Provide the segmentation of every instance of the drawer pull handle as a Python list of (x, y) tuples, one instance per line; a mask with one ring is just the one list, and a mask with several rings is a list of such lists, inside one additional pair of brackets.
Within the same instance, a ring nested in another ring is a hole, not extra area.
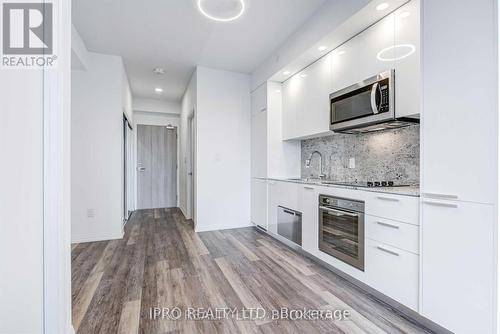
[(399, 199), (391, 197), (380, 196), (376, 197), (380, 200), (382, 200), (394, 202), (399, 202)]
[(456, 195), (447, 194), (429, 193), (423, 193), (422, 195), (425, 197), (435, 198), (444, 199), (458, 199), (458, 196)]
[(391, 224), (383, 222), (377, 221), (377, 224), (383, 226), (392, 228), (397, 229), (401, 228), (400, 227), (396, 225)]
[(401, 255), (400, 254), (394, 251), (388, 249), (382, 246), (377, 246), (378, 249), (387, 253), (397, 256)]
[(312, 187), (304, 187), (304, 189), (309, 190), (314, 190), (314, 188)]
[(424, 199), (423, 203), (429, 205), (444, 207), (453, 208), (458, 208), (458, 204), (450, 203), (440, 202), (425, 200)]

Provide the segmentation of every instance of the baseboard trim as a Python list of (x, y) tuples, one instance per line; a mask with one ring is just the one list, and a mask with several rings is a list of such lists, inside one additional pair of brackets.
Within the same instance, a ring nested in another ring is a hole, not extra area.
[(251, 224), (246, 224), (244, 225), (239, 226), (217, 227), (207, 227), (200, 229), (199, 228), (195, 229), (195, 232), (199, 233), (200, 232), (220, 231), (225, 230), (239, 229), (242, 228), (252, 227), (255, 225)]
[(123, 231), (122, 234), (117, 236), (96, 236), (82, 237), (76, 238), (71, 241), (72, 244), (79, 243), (84, 243), (93, 242), (104, 241), (113, 240), (122, 239), (124, 235)]
[(424, 317), (415, 311), (403, 305), (366, 284), (356, 279), (337, 268), (329, 264), (304, 250), (300, 246), (295, 244), (290, 241), (259, 226), (253, 225), (253, 227), (259, 231), (272, 237), (286, 246), (296, 251), (344, 279), (364, 292), (369, 294), (382, 303), (386, 304), (392, 309), (410, 321), (425, 327), (433, 332), (441, 334), (452, 334), (452, 332)]

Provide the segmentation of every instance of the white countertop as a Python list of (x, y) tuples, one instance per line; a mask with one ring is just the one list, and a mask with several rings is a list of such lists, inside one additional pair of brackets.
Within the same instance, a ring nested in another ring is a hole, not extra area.
[(318, 186), (348, 189), (363, 191), (381, 193), (392, 194), (405, 196), (420, 197), (420, 189), (418, 185), (413, 186), (393, 187), (359, 187), (343, 185), (329, 184), (322, 183), (322, 180), (316, 179), (296, 179), (274, 178), (267, 178), (267, 180), (270, 180), (303, 184)]

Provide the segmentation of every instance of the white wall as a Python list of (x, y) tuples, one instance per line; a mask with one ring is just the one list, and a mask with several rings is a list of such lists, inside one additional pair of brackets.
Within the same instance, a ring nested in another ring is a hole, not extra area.
[(250, 226), (250, 128), (251, 124), (250, 101), (250, 76), (245, 74), (211, 69), (198, 66), (197, 71), (196, 148), (196, 231), (203, 231)]
[(42, 169), (43, 159), (42, 143), (43, 135), (43, 79), (41, 70), (0, 70), (0, 104), (2, 122), (0, 122), (0, 149), (2, 160), (0, 167), (0, 288), (0, 333), (40, 333), (42, 328), (43, 280), (43, 177)]
[[(141, 124), (143, 125), (147, 125), (164, 126), (171, 125), (177, 128), (177, 160), (178, 166), (180, 163), (180, 115), (172, 114), (167, 114), (159, 112), (148, 112), (134, 111), (134, 123), (133, 127), (134, 137), (134, 152), (132, 168), (134, 169), (134, 185), (133, 183), (134, 191), (134, 208), (137, 208), (137, 171), (135, 167), (137, 166), (137, 125)], [(177, 174), (177, 206), (179, 206), (179, 176), (180, 172), (178, 167)]]
[[(123, 143), (122, 127), (123, 113), (125, 109), (123, 95), (123, 63), (121, 57), (89, 53), (87, 71), (72, 71), (72, 242), (80, 242), (121, 238), (123, 215), (122, 205), (123, 191), (123, 170), (122, 165)], [(89, 209), (94, 212), (94, 217), (87, 217), (92, 215)]]
[(149, 99), (135, 98), (133, 102), (133, 107), (134, 111), (151, 112), (160, 113), (177, 114), (181, 114), (181, 103), (163, 100), (155, 99)]
[(192, 219), (196, 222), (196, 218), (193, 214), (189, 200), (191, 186), (189, 180), (188, 172), (189, 172), (188, 168), (190, 161), (188, 145), (189, 145), (189, 141), (188, 137), (190, 132), (188, 130), (189, 122), (189, 118), (194, 112), (194, 117), (196, 117), (197, 102), (197, 72), (195, 71), (192, 76), (182, 99), (180, 120), (179, 143), (180, 144), (179, 151), (180, 160), (179, 163), (179, 206), (181, 210), (188, 219)]

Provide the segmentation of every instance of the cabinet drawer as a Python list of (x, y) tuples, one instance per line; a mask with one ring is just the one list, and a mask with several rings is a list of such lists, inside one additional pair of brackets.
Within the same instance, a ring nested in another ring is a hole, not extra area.
[(365, 213), (379, 217), (395, 220), (411, 224), (418, 225), (419, 223), (419, 201), (418, 197), (413, 197), (379, 193), (373, 193), (368, 196), (365, 206)]
[(366, 237), (416, 254), (419, 254), (419, 227), (417, 226), (377, 217), (368, 215), (365, 215), (365, 231)]
[(418, 255), (395, 248), (383, 243), (366, 239), (365, 262), (365, 272), (367, 275), (367, 284), (389, 297), (418, 312), (418, 267), (419, 259)]

